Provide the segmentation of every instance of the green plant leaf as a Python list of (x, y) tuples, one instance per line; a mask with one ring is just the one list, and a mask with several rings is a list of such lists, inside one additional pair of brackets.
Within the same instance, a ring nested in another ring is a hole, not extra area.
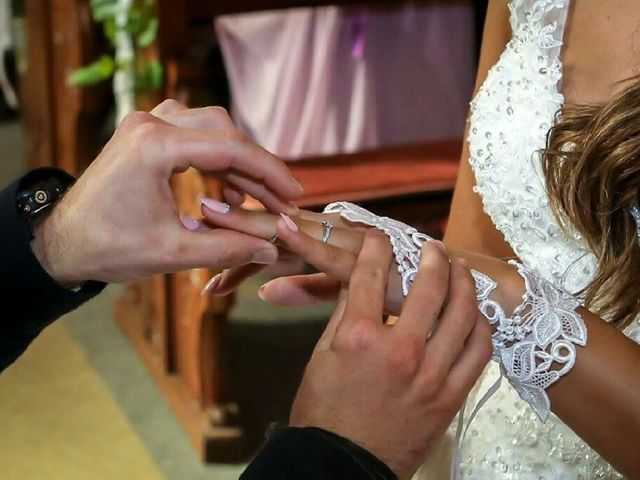
[(141, 48), (147, 47), (155, 41), (157, 37), (159, 26), (159, 22), (157, 18), (150, 18), (144, 30), (138, 34), (136, 41), (137, 45)]
[(150, 81), (150, 85), (151, 89), (156, 89), (160, 88), (163, 84), (164, 76), (164, 72), (162, 62), (155, 60), (151, 61), (147, 67), (148, 74)]
[(86, 66), (80, 68), (71, 73), (68, 80), (68, 83), (73, 86), (83, 87), (93, 85), (109, 79), (111, 78), (115, 70), (115, 63), (113, 58), (104, 54), (100, 59)]
[(103, 29), (104, 33), (107, 38), (112, 44), (115, 42), (116, 30), (115, 20), (113, 19), (108, 19), (103, 21)]
[(143, 28), (144, 22), (144, 15), (141, 9), (135, 6), (131, 7), (128, 15), (128, 19), (126, 29), (128, 32), (134, 34), (138, 32)]
[(143, 71), (136, 77), (136, 91), (146, 91), (159, 89), (163, 85), (164, 75), (162, 63), (157, 60), (152, 60), (146, 64)]
[(93, 20), (97, 22), (101, 22), (108, 18), (114, 18), (116, 13), (117, 7), (117, 0), (91, 0), (90, 4)]

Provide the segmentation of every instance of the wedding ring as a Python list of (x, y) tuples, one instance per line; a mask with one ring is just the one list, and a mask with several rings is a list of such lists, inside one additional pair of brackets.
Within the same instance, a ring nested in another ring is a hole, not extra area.
[(278, 235), (277, 232), (267, 241), (270, 243), (275, 244), (278, 239)]
[(323, 231), (321, 239), (322, 243), (327, 243), (328, 240), (331, 234), (331, 232), (333, 228), (334, 227), (332, 223), (328, 221), (322, 221), (321, 224), (323, 228)]

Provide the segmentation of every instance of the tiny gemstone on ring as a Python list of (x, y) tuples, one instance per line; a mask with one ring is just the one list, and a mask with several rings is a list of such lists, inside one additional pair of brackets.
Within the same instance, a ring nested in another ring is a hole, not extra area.
[(323, 228), (323, 232), (322, 237), (321, 239), (322, 243), (326, 243), (328, 240), (331, 234), (332, 228), (333, 230), (333, 225), (332, 223), (327, 221), (322, 221), (321, 224)]

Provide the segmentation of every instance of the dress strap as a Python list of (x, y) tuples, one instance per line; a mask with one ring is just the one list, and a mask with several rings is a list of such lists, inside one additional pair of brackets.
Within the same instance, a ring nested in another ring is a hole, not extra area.
[(547, 67), (540, 66), (540, 73), (544, 74), (543, 67), (548, 69), (550, 84), (555, 83), (558, 90), (560, 90), (561, 72), (561, 56), (564, 36), (570, 5), (570, 0), (512, 0), (509, 5), (511, 13), (511, 23), (513, 34), (510, 46), (518, 51), (518, 49), (530, 47), (533, 39), (539, 51), (538, 63), (546, 63)]

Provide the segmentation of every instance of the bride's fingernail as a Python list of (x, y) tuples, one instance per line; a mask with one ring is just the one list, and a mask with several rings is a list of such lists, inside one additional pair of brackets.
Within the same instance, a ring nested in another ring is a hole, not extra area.
[(217, 274), (209, 280), (202, 290), (200, 295), (205, 295), (214, 291), (219, 285), (222, 279), (222, 274)]
[(211, 198), (205, 197), (200, 197), (200, 203), (210, 210), (216, 213), (225, 214), (229, 213), (231, 206), (227, 203), (216, 200)]
[(257, 295), (258, 293), (258, 297), (263, 301), (266, 301), (264, 296), (265, 286), (266, 285), (262, 285), (259, 289)]
[(299, 229), (295, 222), (287, 215), (283, 213), (279, 213), (286, 227), (290, 230), (294, 232), (298, 232), (300, 230)]
[(293, 178), (293, 182), (292, 182), (294, 185), (301, 193), (304, 192), (304, 188), (303, 187), (297, 179)]
[(193, 231), (197, 230), (200, 226), (200, 222), (197, 220), (190, 217), (180, 217), (181, 222), (185, 228), (191, 231)]

